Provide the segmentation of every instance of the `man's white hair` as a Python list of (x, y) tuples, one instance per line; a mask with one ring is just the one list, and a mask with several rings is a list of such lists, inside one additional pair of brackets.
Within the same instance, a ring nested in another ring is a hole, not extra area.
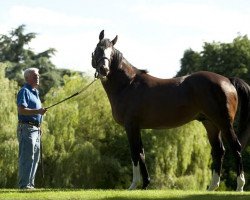
[(33, 72), (38, 73), (39, 71), (39, 69), (37, 68), (27, 68), (24, 72), (24, 77), (26, 81), (29, 76), (30, 76), (31, 72)]

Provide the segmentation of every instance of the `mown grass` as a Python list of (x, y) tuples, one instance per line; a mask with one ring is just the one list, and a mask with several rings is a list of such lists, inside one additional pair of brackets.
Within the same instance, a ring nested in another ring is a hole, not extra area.
[(10, 189), (2, 189), (0, 192), (0, 200), (166, 200), (214, 200), (250, 200), (250, 192), (245, 192), (241, 193), (235, 192), (207, 192), (193, 191), (171, 190), (137, 190), (133, 191), (119, 190), (71, 190), (39, 189), (31, 191), (25, 191)]

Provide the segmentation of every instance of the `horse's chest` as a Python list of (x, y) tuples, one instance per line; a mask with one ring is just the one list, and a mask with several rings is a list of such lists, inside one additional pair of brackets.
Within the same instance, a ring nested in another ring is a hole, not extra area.
[[(126, 121), (127, 120), (136, 117), (137, 110), (138, 106), (136, 100), (134, 99), (122, 99), (119, 101), (117, 101), (112, 104), (114, 105), (111, 105), (112, 109), (112, 113), (113, 117), (117, 123), (121, 124), (123, 126)], [(131, 103), (132, 102), (134, 103)]]

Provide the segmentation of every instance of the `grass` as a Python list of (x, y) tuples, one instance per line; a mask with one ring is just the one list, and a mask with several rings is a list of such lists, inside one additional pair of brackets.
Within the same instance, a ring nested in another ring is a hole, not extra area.
[(48, 189), (40, 189), (29, 191), (24, 191), (12, 189), (0, 189), (0, 200), (166, 200), (214, 200), (250, 200), (250, 192), (245, 192), (241, 193), (235, 192), (209, 192), (193, 191), (171, 190), (137, 190), (133, 191), (121, 190), (70, 190)]

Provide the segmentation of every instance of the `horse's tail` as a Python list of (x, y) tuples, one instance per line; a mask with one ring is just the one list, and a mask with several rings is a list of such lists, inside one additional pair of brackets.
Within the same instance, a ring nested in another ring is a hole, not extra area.
[(229, 78), (231, 82), (234, 86), (236, 89), (238, 94), (239, 102), (240, 108), (239, 106), (240, 111), (238, 129), (238, 134), (237, 134), (243, 149), (246, 146), (248, 141), (250, 137), (250, 87), (246, 82), (241, 79), (237, 78)]

